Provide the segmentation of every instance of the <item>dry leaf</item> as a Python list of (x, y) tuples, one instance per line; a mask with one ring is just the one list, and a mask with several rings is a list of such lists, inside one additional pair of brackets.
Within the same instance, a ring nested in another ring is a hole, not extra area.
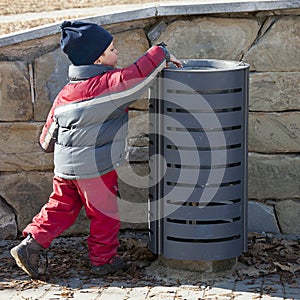
[(300, 265), (296, 264), (292, 264), (284, 265), (278, 262), (274, 262), (274, 265), (279, 267), (281, 270), (290, 272), (290, 273), (294, 274), (298, 271), (300, 271)]

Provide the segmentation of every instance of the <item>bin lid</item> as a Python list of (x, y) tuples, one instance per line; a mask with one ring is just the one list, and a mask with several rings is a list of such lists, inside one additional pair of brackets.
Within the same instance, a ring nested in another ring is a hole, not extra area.
[(169, 67), (164, 69), (164, 71), (188, 72), (192, 71), (193, 72), (212, 72), (229, 71), (245, 69), (249, 68), (250, 65), (242, 61), (219, 60), (215, 59), (180, 59), (180, 60), (183, 64), (183, 68), (176, 68), (175, 64), (170, 64)]

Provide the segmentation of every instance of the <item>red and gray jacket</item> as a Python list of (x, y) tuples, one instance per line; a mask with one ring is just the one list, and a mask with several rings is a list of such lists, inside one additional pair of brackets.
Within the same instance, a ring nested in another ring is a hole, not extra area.
[(61, 90), (54, 102), (40, 136), (40, 144), (46, 152), (54, 151), (54, 172), (56, 176), (67, 179), (90, 178), (99, 176), (112, 170), (124, 160), (128, 118), (127, 107), (142, 94), (156, 76), (166, 65), (167, 50), (160, 46), (154, 46), (133, 64), (126, 68), (114, 69), (101, 65), (69, 66), (69, 73), (70, 82)]

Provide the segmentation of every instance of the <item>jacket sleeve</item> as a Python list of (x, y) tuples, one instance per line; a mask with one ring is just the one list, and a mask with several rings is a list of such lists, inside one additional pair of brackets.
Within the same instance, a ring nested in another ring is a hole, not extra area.
[(134, 101), (150, 86), (153, 81), (166, 65), (166, 53), (162, 47), (158, 46), (153, 46), (141, 57), (133, 64), (125, 68), (113, 70), (106, 73), (107, 79), (107, 87), (113, 103), (119, 108), (124, 108)]
[(48, 115), (47, 120), (42, 130), (39, 141), (42, 148), (46, 153), (49, 153), (54, 152), (54, 146), (56, 142), (58, 133), (58, 125), (56, 120), (54, 116), (54, 107), (52, 107)]
[(162, 46), (153, 46), (141, 57), (134, 63), (128, 67), (120, 70), (123, 81), (128, 81), (139, 78), (140, 81), (144, 81), (149, 77), (155, 77), (166, 65), (166, 53)]

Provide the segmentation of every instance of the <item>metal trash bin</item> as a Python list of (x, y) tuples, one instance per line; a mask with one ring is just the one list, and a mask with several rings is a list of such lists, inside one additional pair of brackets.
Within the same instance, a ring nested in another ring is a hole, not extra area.
[(152, 88), (149, 103), (149, 150), (150, 158), (149, 217), (150, 247), (153, 252), (167, 258), (185, 260), (221, 260), (236, 257), (247, 250), (247, 143), (249, 64), (234, 61), (194, 59), (194, 60), (183, 60), (184, 67), (180, 69), (170, 67), (165, 69)]

